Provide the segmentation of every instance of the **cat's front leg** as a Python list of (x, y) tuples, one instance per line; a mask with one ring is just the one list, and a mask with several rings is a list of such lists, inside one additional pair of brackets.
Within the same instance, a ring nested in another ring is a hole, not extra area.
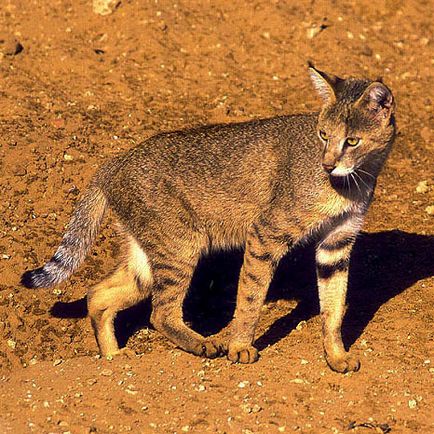
[(359, 370), (360, 364), (358, 359), (345, 350), (342, 340), (341, 329), (343, 319), (345, 312), (345, 305), (348, 281), (348, 275), (350, 256), (354, 242), (361, 224), (361, 218), (349, 218), (344, 221), (333, 231), (328, 234), (319, 244), (316, 251), (317, 272), (320, 306), (323, 331), (323, 342), (326, 360), (330, 367), (334, 370), (342, 373)]
[(258, 358), (258, 351), (253, 346), (255, 331), (263, 304), (275, 269), (280, 259), (286, 252), (288, 248), (287, 237), (279, 233), (276, 228), (263, 221), (252, 225), (247, 238), (243, 263), (240, 274), (238, 287), (236, 308), (230, 331), (230, 335), (228, 347), (228, 359), (234, 362), (249, 363), (255, 362)]

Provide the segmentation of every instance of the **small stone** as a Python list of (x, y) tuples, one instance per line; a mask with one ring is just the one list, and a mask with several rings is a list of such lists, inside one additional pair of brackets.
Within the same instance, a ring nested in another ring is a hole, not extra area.
[(100, 375), (105, 376), (111, 376), (113, 373), (113, 371), (109, 369), (103, 369), (100, 374)]
[(301, 359), (301, 364), (304, 365), (308, 364), (309, 362), (307, 360), (303, 359)]
[(429, 190), (430, 189), (428, 185), (428, 181), (426, 180), (419, 182), (416, 188), (416, 192), (419, 193), (427, 193)]
[(51, 122), (54, 127), (59, 129), (60, 128), (64, 128), (65, 124), (65, 120), (62, 118), (57, 118), (53, 120)]
[(248, 414), (252, 412), (252, 407), (248, 404), (241, 404), (240, 407), (241, 408), (243, 412)]
[(13, 340), (13, 339), (9, 339), (7, 340), (7, 344), (11, 349), (15, 349), (17, 344), (16, 341)]
[(363, 45), (360, 51), (361, 54), (365, 56), (370, 57), (373, 55), (373, 50), (367, 45)]
[(238, 384), (238, 388), (244, 388), (249, 385), (249, 381), (242, 381)]
[(97, 379), (93, 378), (89, 378), (91, 379), (86, 380), (86, 383), (90, 386), (95, 384), (96, 382), (97, 384)]
[(295, 378), (295, 379), (290, 380), (291, 383), (300, 384), (304, 384), (304, 380), (299, 378)]
[(181, 430), (182, 431), (184, 432), (188, 432), (190, 430), (190, 426), (188, 425), (186, 425), (182, 427)]
[(420, 130), (420, 134), (422, 138), (425, 142), (429, 144), (431, 141), (433, 133), (431, 128), (430, 128), (426, 126)]
[(61, 364), (63, 361), (62, 359), (56, 359), (55, 361), (54, 359), (53, 366), (57, 366)]
[(13, 175), (18, 176), (24, 176), (27, 174), (27, 170), (24, 164), (22, 163), (18, 163), (12, 167), (12, 171)]
[(72, 155), (65, 152), (63, 156), (64, 160), (67, 161), (71, 161), (75, 158)]
[(6, 254), (2, 254), (1, 258), (2, 256), (2, 260), (3, 259), (7, 260), (11, 258), (11, 256)]
[(429, 205), (431, 206), (427, 206), (425, 209), (425, 211), (428, 213), (426, 214), (433, 215), (434, 215), (434, 205)]
[(279, 428), (278, 426), (278, 431), (281, 432), (285, 432), (286, 428), (285, 426), (280, 426)]
[(202, 392), (206, 390), (205, 386), (201, 384), (197, 387), (197, 388), (196, 390), (200, 392)]
[(103, 16), (108, 15), (114, 12), (115, 9), (120, 5), (120, 1), (118, 0), (93, 0), (93, 12), (99, 15)]
[(297, 324), (296, 329), (298, 331), (302, 330), (302, 328), (306, 325), (306, 321), (304, 320), (301, 321)]
[(417, 406), (417, 401), (415, 399), (411, 399), (408, 401), (408, 405), (410, 409), (415, 409)]
[(254, 404), (252, 408), (252, 413), (257, 413), (261, 411), (262, 409), (262, 407), (257, 404)]
[(306, 34), (308, 39), (312, 39), (322, 32), (326, 27), (323, 25), (313, 25), (313, 26), (307, 29)]
[(20, 53), (24, 50), (24, 48), (20, 42), (14, 37), (6, 36), (0, 36), (0, 52), (8, 56), (14, 56)]

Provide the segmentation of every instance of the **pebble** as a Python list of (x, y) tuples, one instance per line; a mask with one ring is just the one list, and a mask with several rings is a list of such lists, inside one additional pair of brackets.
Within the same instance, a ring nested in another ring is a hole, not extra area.
[(428, 181), (426, 180), (419, 182), (416, 188), (416, 192), (419, 193), (427, 193), (429, 190)]
[(308, 39), (312, 39), (322, 32), (326, 27), (327, 26), (321, 25), (313, 25), (313, 26), (309, 28), (306, 30), (306, 34)]
[(302, 330), (302, 328), (306, 325), (306, 321), (304, 320), (301, 321), (297, 324), (296, 329), (298, 331)]
[(113, 373), (113, 371), (109, 369), (103, 369), (100, 374), (100, 375), (105, 376), (111, 376)]
[(426, 126), (420, 130), (420, 134), (423, 140), (427, 143), (431, 142), (431, 139), (433, 134), (431, 128), (430, 128)]
[(430, 215), (434, 215), (434, 205), (429, 205), (431, 206), (427, 206), (425, 209), (426, 213)]
[(10, 37), (6, 36), (2, 37), (0, 35), (0, 52), (8, 56), (14, 56), (22, 52), (24, 48), (20, 42), (14, 37)]
[(242, 381), (238, 384), (238, 388), (244, 388), (249, 385), (249, 381)]
[(408, 405), (410, 409), (415, 409), (417, 406), (417, 401), (415, 399), (411, 399), (408, 401)]
[(114, 12), (115, 9), (119, 6), (120, 2), (119, 0), (93, 0), (93, 12), (99, 15), (103, 16), (108, 15)]
[(17, 163), (12, 169), (12, 171), (13, 175), (18, 176), (24, 176), (28, 173), (27, 172), (25, 165), (21, 163)]
[(56, 359), (55, 361), (54, 359), (53, 366), (57, 366), (61, 364), (63, 361), (62, 359)]

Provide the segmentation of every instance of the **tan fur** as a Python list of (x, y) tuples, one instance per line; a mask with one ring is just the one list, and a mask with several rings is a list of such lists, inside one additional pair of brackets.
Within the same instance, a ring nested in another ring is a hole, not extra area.
[[(225, 353), (232, 362), (251, 363), (258, 359), (258, 352), (253, 346), (256, 327), (269, 285), (280, 259), (296, 245), (312, 239), (317, 242), (317, 271), (326, 358), (331, 368), (341, 372), (358, 369), (358, 361), (345, 351), (341, 337), (341, 326), (344, 312), (350, 253), (371, 200), (377, 178), (392, 145), (395, 130), (393, 114), (394, 104), (390, 90), (383, 83), (351, 78), (345, 80), (310, 67), (311, 77), (325, 103), (320, 113), (279, 117), (236, 124), (217, 125), (157, 135), (107, 163), (100, 169), (79, 203), (58, 252), (44, 267), (25, 273), (21, 281), (28, 287), (50, 286), (63, 280), (82, 260), (95, 236), (106, 206), (113, 210), (122, 226), (125, 253), (117, 270), (88, 293), (89, 313), (102, 354), (113, 354), (119, 350), (112, 328), (116, 313), (152, 295), (152, 322), (154, 327), (183, 349), (197, 355), (212, 357)], [(217, 335), (205, 338), (188, 327), (183, 321), (183, 303), (195, 268), (201, 256), (215, 249), (228, 249), (243, 246), (245, 252), (239, 280), (236, 309), (232, 323)]]

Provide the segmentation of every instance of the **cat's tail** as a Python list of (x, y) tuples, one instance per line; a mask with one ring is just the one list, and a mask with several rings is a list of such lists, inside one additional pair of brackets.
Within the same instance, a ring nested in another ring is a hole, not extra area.
[(51, 287), (65, 280), (75, 271), (85, 258), (98, 233), (107, 205), (106, 197), (97, 182), (92, 182), (79, 201), (73, 213), (60, 245), (50, 261), (46, 263), (43, 267), (28, 271), (23, 274), (21, 278), (21, 283), (28, 288), (36, 288)]

